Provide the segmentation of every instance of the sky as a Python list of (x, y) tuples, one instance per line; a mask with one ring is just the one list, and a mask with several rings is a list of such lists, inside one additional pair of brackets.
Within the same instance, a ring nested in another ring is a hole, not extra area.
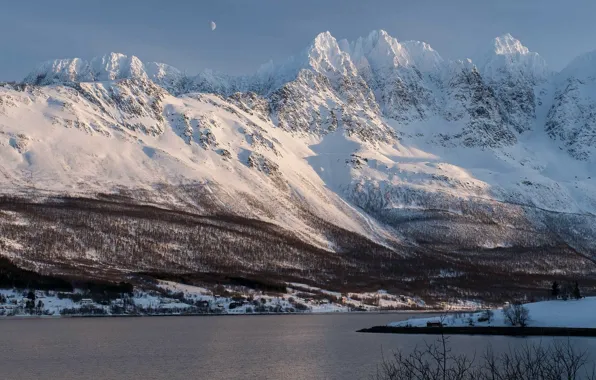
[[(596, 0), (306, 0), (108, 0), (92, 1), (70, 0), (34, 0), (12, 1), (5, 0), (0, 6), (3, 17), (0, 23), (0, 81), (20, 80), (40, 62), (57, 58), (78, 57), (86, 59), (112, 52), (136, 55), (142, 60), (164, 62), (193, 75), (207, 68), (234, 74), (250, 73), (269, 60), (280, 60), (302, 51), (319, 32), (329, 31), (337, 38), (351, 40), (382, 28), (399, 40), (419, 40), (427, 42), (445, 58), (456, 59), (469, 57), (488, 47), (495, 36), (510, 33), (530, 49), (541, 54), (553, 69), (559, 70), (581, 53), (596, 50)], [(217, 28), (212, 32), (211, 21), (217, 22)]]

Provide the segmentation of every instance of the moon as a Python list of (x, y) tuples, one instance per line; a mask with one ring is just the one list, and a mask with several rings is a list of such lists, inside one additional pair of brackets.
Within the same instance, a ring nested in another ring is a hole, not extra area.
[(216, 27), (217, 29), (217, 24), (213, 21), (211, 21), (210, 26), (211, 26), (211, 30), (214, 31), (215, 31)]

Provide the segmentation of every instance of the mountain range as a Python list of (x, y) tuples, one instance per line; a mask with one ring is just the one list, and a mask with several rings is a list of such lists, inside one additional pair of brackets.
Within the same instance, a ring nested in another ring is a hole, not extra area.
[[(527, 282), (538, 288), (555, 275), (591, 279), (595, 272), (596, 238), (596, 52), (581, 55), (560, 72), (551, 71), (544, 59), (509, 34), (498, 37), (470, 60), (446, 60), (425, 42), (400, 42), (381, 29), (355, 41), (337, 40), (328, 32), (318, 35), (306, 49), (285, 61), (265, 63), (254, 75), (234, 76), (208, 70), (190, 77), (168, 64), (141, 61), (138, 57), (112, 53), (87, 61), (77, 58), (43, 62), (20, 83), (0, 84), (0, 185), (6, 197), (0, 209), (0, 252), (27, 267), (76, 272), (81, 270), (99, 275), (150, 272), (228, 272), (277, 276), (318, 284), (375, 286), (388, 283), (400, 289), (434, 288), (447, 294), (453, 287), (478, 289), (478, 282), (501, 284), (504, 275), (519, 287)], [(190, 242), (188, 234), (205, 234), (218, 236)], [(106, 209), (116, 222), (99, 217)], [(79, 215), (74, 223), (63, 210)], [(40, 236), (52, 236), (40, 248)], [(203, 230), (192, 230), (200, 218)], [(34, 222), (39, 232), (30, 232)]]

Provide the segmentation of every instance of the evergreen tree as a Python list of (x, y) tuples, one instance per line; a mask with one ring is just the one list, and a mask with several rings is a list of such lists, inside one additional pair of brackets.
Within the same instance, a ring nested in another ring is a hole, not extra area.
[(581, 293), (578, 282), (576, 282), (573, 291), (573, 297), (576, 299), (581, 299)]
[(560, 286), (558, 282), (556, 281), (554, 281), (552, 285), (552, 295), (555, 299), (556, 298), (560, 295)]
[(30, 313), (32, 313), (34, 308), (35, 308), (35, 304), (33, 300), (27, 300), (25, 304), (25, 306), (26, 310)]

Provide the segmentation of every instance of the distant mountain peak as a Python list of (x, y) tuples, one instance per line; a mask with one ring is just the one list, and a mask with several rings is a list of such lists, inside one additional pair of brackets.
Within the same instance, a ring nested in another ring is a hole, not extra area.
[(493, 40), (494, 48), (494, 53), (498, 55), (504, 55), (519, 54), (523, 55), (530, 54), (530, 50), (525, 46), (521, 42), (521, 41), (515, 38), (509, 33), (506, 33), (502, 35), (497, 37)]
[(101, 57), (96, 57), (89, 62), (90, 69), (92, 70), (91, 74), (96, 81), (112, 80), (131, 77), (132, 78), (146, 78), (147, 76), (141, 60), (137, 57), (133, 55), (129, 56), (119, 53), (112, 52)]
[(346, 75), (356, 75), (356, 69), (349, 55), (341, 49), (337, 40), (328, 31), (318, 35), (307, 50), (307, 65), (301, 65), (325, 75), (332, 76), (337, 74)]
[(535, 83), (543, 81), (552, 75), (545, 60), (537, 53), (531, 51), (518, 40), (509, 33), (506, 33), (497, 37), (492, 40), (489, 48), (477, 56), (474, 60), (480, 72), (484, 78), (490, 81), (514, 80), (527, 80)]
[(315, 38), (313, 42), (314, 47), (315, 46), (322, 46), (331, 44), (336, 43), (336, 40), (334, 36), (328, 31), (325, 32), (319, 33)]
[(24, 79), (25, 83), (44, 85), (72, 82), (87, 82), (110, 81), (122, 79), (131, 79), (152, 80), (157, 84), (170, 89), (184, 75), (177, 69), (164, 63), (150, 62), (144, 63), (138, 57), (115, 52), (111, 52), (104, 55), (95, 57), (88, 61), (80, 58), (57, 59), (44, 62), (37, 67)]
[(319, 59), (323, 57), (328, 59), (332, 59), (343, 54), (336, 39), (327, 31), (316, 36), (312, 43), (306, 50), (304, 54), (309, 58)]

